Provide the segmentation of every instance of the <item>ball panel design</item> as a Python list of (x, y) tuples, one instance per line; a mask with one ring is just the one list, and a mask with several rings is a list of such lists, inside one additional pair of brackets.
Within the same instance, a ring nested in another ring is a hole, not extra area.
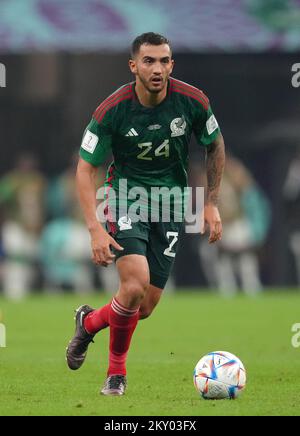
[(233, 399), (237, 398), (245, 387), (246, 383), (246, 372), (243, 363), (236, 356), (231, 353), (220, 351), (210, 353), (200, 359), (195, 368), (194, 373), (194, 384), (198, 392), (206, 399), (222, 399), (229, 398)]

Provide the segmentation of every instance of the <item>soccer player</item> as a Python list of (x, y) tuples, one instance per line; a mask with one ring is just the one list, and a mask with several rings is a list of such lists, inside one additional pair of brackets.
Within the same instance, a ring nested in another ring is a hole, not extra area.
[[(132, 45), (131, 59), (128, 66), (135, 77), (136, 81), (123, 86), (102, 102), (95, 112), (85, 132), (81, 146), (77, 174), (77, 184), (80, 200), (90, 234), (94, 264), (106, 267), (116, 261), (120, 282), (119, 290), (110, 303), (97, 310), (85, 305), (76, 310), (76, 326), (75, 335), (67, 349), (67, 361), (70, 369), (76, 370), (81, 367), (85, 359), (88, 347), (97, 333), (106, 327), (110, 329), (109, 364), (106, 381), (101, 391), (103, 395), (124, 395), (126, 387), (126, 361), (132, 337), (139, 320), (149, 317), (160, 299), (175, 258), (179, 235), (183, 222), (177, 222), (172, 209), (168, 223), (157, 217), (165, 203), (159, 203), (153, 214), (156, 218), (136, 220), (128, 213), (120, 212), (121, 205), (116, 206), (120, 199), (125, 180), (129, 188), (141, 187), (149, 193), (152, 187), (183, 188), (187, 186), (188, 146), (193, 132), (199, 143), (206, 148), (208, 189), (204, 213), (205, 221), (210, 230), (209, 243), (217, 242), (222, 237), (222, 226), (218, 208), (218, 197), (225, 161), (224, 141), (207, 97), (201, 90), (170, 77), (174, 64), (169, 41), (162, 35), (147, 33), (136, 38)], [(106, 181), (106, 205), (107, 232), (96, 218), (96, 192), (95, 181), (98, 167), (105, 161), (110, 152), (113, 156), (113, 162), (108, 169)], [(116, 194), (116, 200), (110, 200), (112, 189)], [(153, 206), (145, 205), (147, 210)]]

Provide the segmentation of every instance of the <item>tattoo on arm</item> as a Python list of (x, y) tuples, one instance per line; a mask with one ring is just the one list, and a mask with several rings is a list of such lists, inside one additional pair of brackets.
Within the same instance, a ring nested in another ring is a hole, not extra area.
[(207, 171), (208, 191), (207, 202), (217, 206), (218, 203), (220, 187), (225, 165), (225, 147), (224, 143), (223, 136), (220, 134), (215, 141), (211, 143), (207, 151), (206, 164)]

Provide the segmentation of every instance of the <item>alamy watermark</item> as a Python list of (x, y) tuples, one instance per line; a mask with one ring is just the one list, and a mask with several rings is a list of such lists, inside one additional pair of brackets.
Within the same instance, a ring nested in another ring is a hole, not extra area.
[(150, 222), (155, 223), (159, 222), (170, 223), (171, 221), (181, 223), (185, 223), (185, 229), (186, 233), (199, 233), (203, 227), (204, 217), (204, 187), (198, 187), (194, 188), (188, 187), (153, 187), (149, 190), (138, 186), (129, 188), (127, 179), (119, 179), (117, 191), (110, 187), (101, 187), (97, 192), (97, 200), (101, 201), (97, 211), (97, 217), (99, 222), (104, 223), (108, 221), (112, 223), (118, 223), (122, 230), (130, 229), (133, 223), (142, 222)]
[(0, 88), (5, 88), (6, 86), (6, 68), (4, 64), (0, 63)]
[(293, 334), (291, 342), (293, 347), (296, 348), (300, 348), (300, 323), (295, 323), (292, 327), (293, 328), (291, 330)]
[(293, 74), (291, 83), (294, 88), (299, 88), (300, 86), (300, 63), (295, 63), (294, 65), (293, 63), (291, 70)]
[(6, 346), (6, 328), (4, 324), (0, 323), (0, 348), (5, 348)]

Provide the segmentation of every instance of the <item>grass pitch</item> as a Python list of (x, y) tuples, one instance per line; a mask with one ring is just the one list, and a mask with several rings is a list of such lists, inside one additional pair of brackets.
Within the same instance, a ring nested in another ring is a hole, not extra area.
[[(300, 348), (292, 348), (292, 324), (300, 323), (300, 294), (283, 292), (266, 294), (254, 300), (241, 296), (231, 300), (225, 300), (215, 295), (198, 292), (184, 292), (174, 295), (166, 295), (151, 318), (140, 323), (134, 337), (128, 363), (128, 376), (129, 384), (126, 396), (121, 398), (107, 398), (99, 395), (99, 390), (105, 378), (108, 354), (108, 329), (97, 336), (95, 345), (91, 345), (86, 363), (79, 372), (72, 372), (67, 369), (65, 361), (65, 348), (74, 331), (73, 309), (83, 303), (98, 307), (109, 301), (109, 296), (93, 295), (85, 297), (71, 296), (34, 296), (18, 304), (0, 299), (0, 311), (7, 330), (7, 348), (0, 348), (0, 415), (119, 415), (136, 416), (247, 415), (300, 415)], [(248, 381), (246, 390), (238, 400), (208, 401), (200, 399), (193, 385), (192, 377), (194, 366), (201, 357), (208, 352), (217, 350), (229, 351), (240, 357), (247, 369)]]

